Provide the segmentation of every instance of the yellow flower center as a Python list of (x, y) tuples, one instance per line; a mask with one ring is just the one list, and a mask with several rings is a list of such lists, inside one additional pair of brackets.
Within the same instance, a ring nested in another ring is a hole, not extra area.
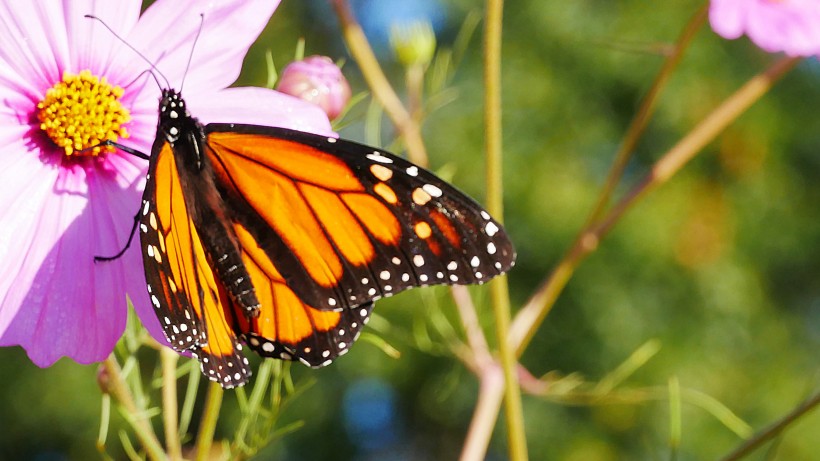
[(41, 122), (40, 127), (56, 145), (64, 149), (66, 156), (96, 156), (103, 152), (113, 152), (114, 148), (110, 146), (99, 146), (104, 141), (116, 141), (120, 138), (127, 138), (129, 134), (123, 125), (130, 120), (130, 112), (121, 104), (120, 99), (124, 92), (121, 87), (110, 85), (105, 78), (96, 77), (87, 69), (76, 75), (64, 71), (62, 80), (47, 90), (45, 98), (37, 104), (37, 118)]

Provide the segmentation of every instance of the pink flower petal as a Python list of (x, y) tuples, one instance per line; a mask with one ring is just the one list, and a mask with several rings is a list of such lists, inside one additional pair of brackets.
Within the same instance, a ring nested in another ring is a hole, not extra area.
[(712, 0), (709, 13), (711, 26), (715, 32), (727, 39), (735, 39), (745, 34), (758, 46), (768, 52), (783, 52), (792, 56), (806, 56), (820, 53), (820, 3), (815, 0)]
[(191, 97), (188, 102), (192, 114), (203, 123), (243, 123), (287, 128), (335, 137), (326, 114), (318, 106), (270, 89), (248, 87), (229, 88), (216, 93), (202, 93)]
[(727, 39), (734, 39), (738, 38), (743, 34), (744, 28), (744, 10), (742, 6), (745, 0), (721, 0), (717, 1), (711, 1), (709, 9), (709, 15), (711, 26), (716, 33)]
[[(244, 57), (248, 48), (258, 37), (278, 5), (278, 0), (221, 1), (207, 2), (158, 1), (145, 11), (138, 25), (127, 38), (130, 43), (139, 43), (144, 53), (162, 72), (171, 87), (191, 93), (202, 91), (213, 91), (230, 85), (238, 77)], [(185, 69), (190, 57), (193, 63), (185, 76)], [(202, 31), (198, 41), (193, 43), (201, 25)], [(200, 20), (200, 13), (204, 14), (204, 22)]]

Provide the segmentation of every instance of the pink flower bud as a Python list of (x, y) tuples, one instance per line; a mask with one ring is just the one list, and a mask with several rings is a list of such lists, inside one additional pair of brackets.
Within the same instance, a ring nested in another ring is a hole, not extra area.
[(277, 85), (277, 90), (283, 93), (291, 95), (320, 106), (331, 120), (336, 118), (343, 111), (351, 96), (351, 89), (340, 69), (331, 59), (325, 56), (311, 56), (299, 61), (295, 61), (286, 66), (281, 75)]

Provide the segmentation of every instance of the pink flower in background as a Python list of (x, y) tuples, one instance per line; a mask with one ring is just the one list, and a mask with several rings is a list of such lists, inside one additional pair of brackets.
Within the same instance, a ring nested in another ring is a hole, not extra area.
[(347, 81), (339, 68), (328, 56), (311, 56), (299, 61), (295, 61), (286, 66), (277, 84), (277, 90), (315, 104), (322, 108), (330, 119), (334, 119), (342, 113), (351, 96), (351, 90)]
[(745, 34), (758, 46), (768, 52), (783, 52), (791, 56), (807, 56), (820, 53), (820, 1), (816, 0), (711, 0), (709, 13), (711, 25), (715, 32), (727, 39), (735, 39)]
[[(96, 15), (154, 63), (171, 85), (182, 86), (190, 109), (203, 122), (238, 122), (281, 126), (326, 134), (332, 134), (326, 115), (312, 105), (271, 90), (252, 88), (225, 88), (237, 78), (245, 54), (279, 4), (274, 0), (229, 0), (206, 2), (191, 0), (158, 0), (140, 16), (141, 0), (127, 0), (43, 2), (0, 0), (0, 202), (0, 346), (21, 345), (35, 364), (46, 367), (64, 355), (82, 363), (102, 360), (112, 351), (125, 326), (127, 292), (143, 322), (158, 340), (165, 341), (146, 291), (138, 240), (119, 260), (94, 264), (94, 255), (113, 255), (123, 248), (139, 206), (147, 162), (113, 149), (82, 150), (108, 138), (148, 153), (155, 137), (160, 90), (154, 80), (144, 72), (150, 66), (86, 14)], [(194, 50), (194, 39), (201, 24), (200, 13), (205, 14), (201, 34)], [(191, 68), (183, 74), (193, 48)]]

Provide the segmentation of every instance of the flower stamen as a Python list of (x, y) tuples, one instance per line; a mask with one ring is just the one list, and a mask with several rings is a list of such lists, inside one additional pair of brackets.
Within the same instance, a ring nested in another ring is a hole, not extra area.
[(114, 148), (110, 146), (98, 146), (103, 141), (116, 141), (120, 138), (128, 138), (129, 134), (123, 125), (130, 121), (130, 113), (119, 101), (125, 91), (120, 87), (109, 84), (105, 77), (99, 78), (86, 69), (75, 75), (65, 71), (62, 80), (47, 90), (45, 98), (37, 104), (37, 117), (40, 122), (40, 127), (57, 146), (63, 148), (66, 156), (95, 156), (105, 152), (114, 152)]

